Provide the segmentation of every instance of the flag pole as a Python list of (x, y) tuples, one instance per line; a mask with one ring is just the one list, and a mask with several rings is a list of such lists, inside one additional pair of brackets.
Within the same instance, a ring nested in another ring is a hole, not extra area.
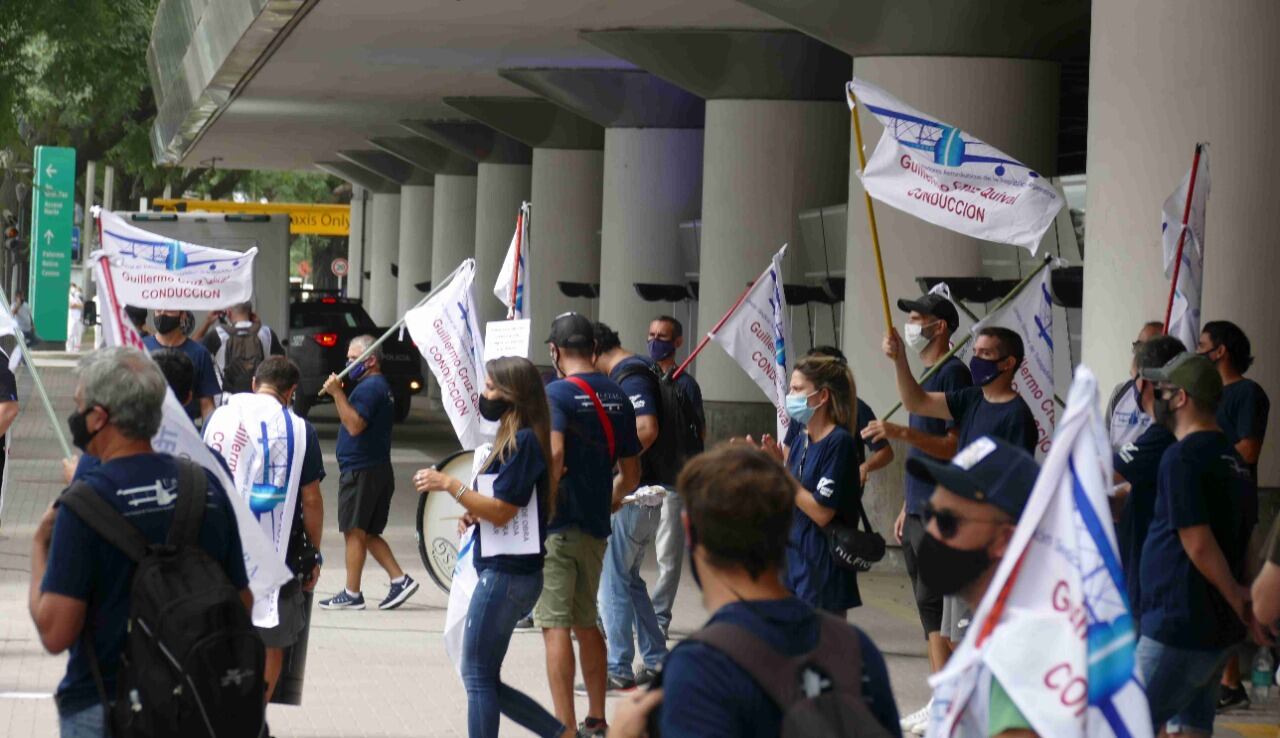
[(527, 225), (526, 220), (526, 208), (527, 202), (523, 202), (518, 214), (516, 232), (516, 247), (514, 256), (513, 275), (510, 299), (510, 305), (508, 309), (508, 319), (514, 319), (514, 313), (517, 302), (517, 297), (520, 287), (520, 267), (525, 230)]
[[(1036, 276), (1054, 261), (1053, 257), (1047, 256), (1043, 262), (1034, 270), (1030, 273), (1004, 296), (989, 313), (989, 315), (997, 312), (1019, 294), (1030, 282)], [(928, 379), (973, 338), (974, 334), (970, 333), (932, 366), (918, 381), (922, 383)], [(902, 402), (898, 401), (885, 415), (881, 420), (887, 420), (897, 412), (902, 406)]]
[(737, 311), (751, 291), (765, 274), (762, 275), (748, 285), (733, 305), (703, 338), (685, 360), (673, 371), (671, 376), (673, 380), (678, 378), (704, 348), (730, 317)]
[(1181, 267), (1188, 221), (1198, 172), (1198, 165), (1201, 158), (1203, 143), (1197, 143), (1195, 149), (1187, 194), (1178, 242), (1175, 262), (1162, 333), (1168, 335), (1171, 319), (1171, 315)]
[[(871, 196), (867, 191), (864, 184), (864, 196), (868, 217), (868, 221), (876, 264), (884, 313), (886, 322), (886, 334), (891, 333), (893, 329), (892, 316), (891, 312), (875, 214)], [(858, 157), (860, 170), (865, 171), (866, 162), (856, 96), (851, 87), (847, 85), (846, 90), (851, 110), (851, 115), (855, 136), (856, 149)]]
[[(64, 454), (64, 458), (69, 459), (74, 458), (74, 454), (63, 430), (63, 422), (56, 414), (40, 377), (21, 330), (17, 329), (14, 334), (23, 358), (26, 362), (35, 387), (50, 420), (51, 426)], [(12, 316), (9, 299), (2, 286), (0, 286), (0, 302), (6, 314)]]

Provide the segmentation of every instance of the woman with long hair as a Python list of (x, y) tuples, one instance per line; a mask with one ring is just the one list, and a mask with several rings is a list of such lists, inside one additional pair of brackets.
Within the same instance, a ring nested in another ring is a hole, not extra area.
[(498, 734), (500, 713), (539, 736), (556, 737), (566, 733), (565, 727), (532, 698), (500, 681), (500, 670), (517, 620), (530, 610), (542, 592), (545, 530), (550, 511), (554, 509), (557, 483), (551, 462), (549, 407), (539, 373), (530, 361), (515, 356), (488, 361), (486, 385), (478, 406), (482, 418), (499, 423), (495, 441), (481, 468), (481, 476), (492, 481), (492, 496), (475, 491), (469, 484), (430, 468), (417, 471), (413, 481), (418, 492), (449, 494), (468, 511), (463, 523), (485, 522), (504, 527), (527, 505), (537, 504), (536, 523), (539, 546), (538, 553), (486, 555), (477, 530), (473, 554), (479, 579), (468, 610), (463, 645), (463, 679), (468, 697), (468, 730), (470, 738), (495, 738)]

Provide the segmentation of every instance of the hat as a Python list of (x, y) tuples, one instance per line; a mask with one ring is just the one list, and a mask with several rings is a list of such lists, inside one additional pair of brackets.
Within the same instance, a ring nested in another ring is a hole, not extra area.
[(899, 299), (897, 303), (901, 311), (908, 312), (913, 311), (933, 316), (946, 322), (949, 332), (955, 333), (959, 326), (959, 317), (955, 306), (950, 300), (939, 294), (928, 293), (915, 300)]
[(1032, 456), (1020, 447), (990, 436), (984, 436), (975, 440), (956, 454), (950, 462), (944, 462), (921, 456), (908, 458), (906, 465), (908, 472), (925, 481), (933, 483), (965, 498), (997, 507), (1017, 519), (1024, 509), (1038, 475), (1039, 467)]
[(1223, 383), (1212, 361), (1206, 357), (1189, 351), (1183, 351), (1160, 368), (1146, 368), (1141, 371), (1142, 378), (1171, 384), (1185, 391), (1189, 395), (1204, 402), (1215, 403), (1220, 399), (1223, 389)]
[(562, 348), (581, 349), (594, 349), (594, 327), (591, 321), (584, 316), (575, 312), (568, 312), (560, 315), (552, 323), (550, 333), (545, 342)]

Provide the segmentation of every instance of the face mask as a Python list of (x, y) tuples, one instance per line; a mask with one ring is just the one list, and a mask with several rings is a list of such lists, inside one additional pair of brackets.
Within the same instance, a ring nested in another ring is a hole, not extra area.
[(482, 394), (478, 397), (478, 410), (481, 417), (488, 421), (495, 422), (499, 420), (513, 405), (509, 400), (503, 399), (491, 399)]
[(1174, 428), (1176, 420), (1176, 414), (1174, 410), (1171, 406), (1171, 400), (1164, 397), (1164, 393), (1158, 390), (1155, 393), (1153, 404), (1153, 417), (1156, 424), (1164, 427), (1172, 432)]
[(919, 563), (917, 569), (921, 584), (932, 592), (945, 596), (958, 594), (979, 578), (992, 563), (985, 548), (973, 550), (958, 549), (950, 546), (926, 532), (916, 555)]
[(559, 352), (555, 348), (549, 349), (549, 353), (553, 368), (557, 377), (562, 378), (566, 376), (559, 366)]
[(73, 412), (68, 417), (68, 426), (71, 433), (73, 445), (87, 453), (87, 446), (102, 428), (97, 431), (89, 431), (87, 424), (87, 414), (92, 411), (93, 406), (82, 412)]
[(932, 339), (932, 336), (925, 336), (924, 329), (928, 326), (907, 322), (904, 327), (904, 339), (908, 346), (918, 353), (928, 346)]
[(808, 405), (808, 398), (813, 395), (797, 394), (787, 394), (785, 401), (787, 416), (805, 426), (810, 421), (817, 408)]
[(975, 385), (980, 386), (984, 386), (988, 384), (1001, 374), (1002, 370), (998, 366), (999, 362), (975, 356), (971, 358), (970, 367), (972, 379)]
[(648, 350), (650, 358), (656, 361), (662, 361), (671, 357), (676, 352), (676, 347), (674, 342), (660, 339), (652, 339), (648, 341)]
[(697, 537), (696, 530), (691, 524), (688, 529), (687, 544), (687, 548), (689, 556), (690, 568), (691, 573), (696, 585), (700, 592), (702, 591), (702, 586), (696, 560), (694, 556), (694, 550), (697, 544)]
[(349, 363), (350, 370), (348, 374), (352, 381), (358, 381), (367, 373), (368, 369), (367, 365), (363, 361), (357, 364)]
[(178, 316), (162, 315), (155, 315), (154, 322), (156, 331), (161, 334), (166, 334), (171, 332), (180, 326), (180, 319)]

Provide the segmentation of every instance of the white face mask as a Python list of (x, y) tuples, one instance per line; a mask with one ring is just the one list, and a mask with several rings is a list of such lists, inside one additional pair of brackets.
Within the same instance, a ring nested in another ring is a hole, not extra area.
[(908, 346), (909, 346), (918, 353), (928, 346), (932, 338), (924, 336), (924, 328), (935, 325), (937, 321), (926, 325), (922, 325), (909, 322), (904, 325), (904, 339)]

